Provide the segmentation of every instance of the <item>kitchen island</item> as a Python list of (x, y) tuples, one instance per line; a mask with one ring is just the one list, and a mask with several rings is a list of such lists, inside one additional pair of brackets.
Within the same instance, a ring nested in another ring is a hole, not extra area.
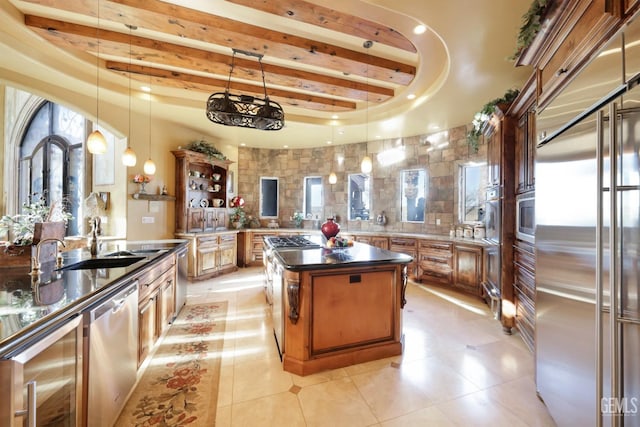
[(270, 256), (272, 273), (274, 331), (282, 357), (284, 370), (302, 376), (321, 371), (402, 354), (403, 341), (402, 328), (402, 309), (405, 304), (405, 293), (407, 281), (407, 264), (413, 260), (410, 256), (355, 242), (352, 247), (330, 249), (323, 247), (300, 249), (274, 249)]

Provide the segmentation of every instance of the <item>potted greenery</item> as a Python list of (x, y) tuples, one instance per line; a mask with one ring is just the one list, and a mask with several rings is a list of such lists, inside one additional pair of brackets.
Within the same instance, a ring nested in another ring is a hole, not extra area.
[(496, 108), (500, 104), (509, 104), (515, 100), (519, 93), (519, 90), (515, 89), (509, 89), (502, 98), (497, 98), (485, 104), (480, 111), (475, 114), (472, 123), (473, 127), (467, 134), (467, 141), (473, 152), (477, 152), (479, 147), (479, 139)]
[(191, 142), (185, 149), (207, 155), (210, 158), (215, 158), (219, 160), (227, 160), (226, 156), (212, 145), (203, 139)]
[(41, 196), (23, 205), (22, 213), (14, 215), (5, 215), (0, 218), (0, 232), (7, 234), (10, 244), (5, 244), (4, 249), (0, 251), (0, 257), (12, 257), (1, 261), (3, 265), (29, 265), (31, 253), (30, 247), (33, 243), (35, 236), (63, 238), (66, 224), (73, 216), (66, 211), (62, 203), (53, 203), (47, 207), (45, 198)]

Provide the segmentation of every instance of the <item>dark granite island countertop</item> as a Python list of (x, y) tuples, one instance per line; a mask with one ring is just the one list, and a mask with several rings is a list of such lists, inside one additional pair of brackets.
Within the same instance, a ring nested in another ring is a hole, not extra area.
[(412, 261), (412, 257), (408, 255), (378, 248), (370, 245), (354, 242), (354, 246), (343, 248), (324, 248), (293, 250), (289, 249), (285, 250), (275, 250), (275, 254), (285, 269), (293, 271), (315, 270), (332, 269), (346, 267), (361, 267), (378, 265), (383, 264), (406, 264)]
[[(55, 265), (43, 264), (40, 277), (37, 286), (33, 286), (32, 278), (29, 274), (30, 267), (0, 268), (0, 359), (9, 358), (14, 354), (65, 322), (114, 294), (145, 270), (166, 257), (181, 250), (188, 243), (183, 240), (165, 240), (133, 242), (129, 241), (115, 241), (104, 244), (98, 256), (100, 258), (120, 252), (125, 256), (135, 255), (142, 259), (128, 266), (112, 268), (57, 271)], [(63, 253), (63, 267), (91, 258), (87, 249), (75, 249)]]

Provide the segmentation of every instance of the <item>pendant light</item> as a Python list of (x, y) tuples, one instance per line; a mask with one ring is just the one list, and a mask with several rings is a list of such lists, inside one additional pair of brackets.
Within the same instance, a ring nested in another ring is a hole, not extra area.
[(151, 121), (151, 74), (149, 77), (149, 102), (148, 106), (149, 108), (148, 112), (149, 130), (148, 128), (149, 134), (149, 156), (148, 160), (144, 162), (143, 169), (144, 173), (148, 175), (154, 175), (156, 171), (156, 166), (151, 157), (151, 128), (152, 130)]
[(99, 66), (100, 42), (99, 38), (100, 18), (100, 3), (98, 0), (97, 5), (97, 17), (96, 40), (97, 44), (96, 61), (96, 122), (95, 126), (96, 128), (88, 137), (86, 142), (88, 151), (92, 154), (100, 155), (105, 153), (107, 149), (107, 143), (103, 134), (98, 130), (99, 114)]
[[(365, 144), (368, 145), (368, 120), (369, 98), (368, 76), (369, 72), (369, 65), (367, 62), (366, 75), (366, 83), (367, 89), (366, 98), (365, 121)], [(361, 163), (361, 171), (363, 174), (367, 174), (371, 173), (372, 169), (372, 162), (371, 158), (367, 155), (365, 155)], [(363, 43), (363, 47), (368, 50), (373, 45), (373, 41), (368, 40)], [(370, 59), (370, 53), (369, 56)]]
[(137, 29), (137, 27), (129, 24), (125, 24), (129, 30), (129, 70), (128, 68), (129, 76), (129, 88), (129, 110), (128, 131), (127, 142), (128, 146), (122, 155), (122, 162), (124, 166), (132, 167), (136, 165), (137, 161), (137, 157), (135, 151), (131, 148), (130, 144), (131, 138), (131, 61), (132, 53), (131, 36), (131, 32), (133, 29)]

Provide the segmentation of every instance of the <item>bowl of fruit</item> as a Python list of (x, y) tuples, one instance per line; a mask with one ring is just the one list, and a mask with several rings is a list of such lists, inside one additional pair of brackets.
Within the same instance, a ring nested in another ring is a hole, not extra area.
[(325, 247), (328, 249), (345, 249), (353, 246), (353, 240), (341, 237), (336, 236), (328, 238)]

